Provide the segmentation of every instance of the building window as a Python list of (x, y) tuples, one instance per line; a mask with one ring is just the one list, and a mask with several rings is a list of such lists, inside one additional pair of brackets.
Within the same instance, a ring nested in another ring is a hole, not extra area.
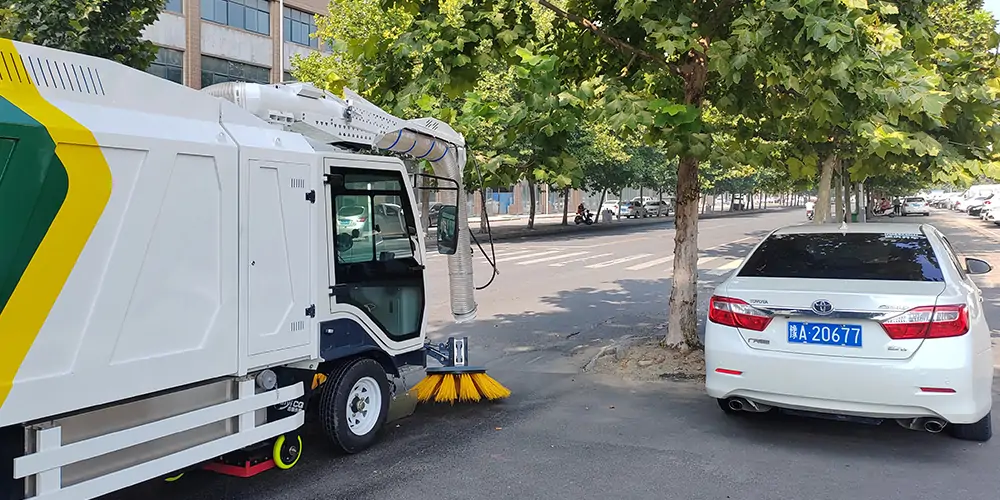
[(201, 86), (205, 87), (219, 83), (235, 81), (240, 81), (264, 84), (270, 84), (270, 68), (263, 67), (202, 55)]
[(202, 19), (265, 35), (270, 35), (270, 6), (268, 0), (201, 0), (201, 11)]
[(295, 82), (297, 81), (291, 73), (287, 71), (283, 71), (283, 82)]
[(284, 40), (294, 43), (314, 48), (318, 48), (318, 39), (309, 35), (315, 34), (317, 29), (314, 15), (306, 12), (285, 6), (283, 16), (284, 30)]
[(155, 60), (150, 65), (147, 69), (147, 72), (176, 83), (184, 85), (183, 59), (184, 53), (178, 50), (161, 47), (159, 47)]
[(167, 11), (181, 13), (184, 11), (182, 6), (183, 0), (166, 0), (165, 7), (164, 5), (164, 10)]

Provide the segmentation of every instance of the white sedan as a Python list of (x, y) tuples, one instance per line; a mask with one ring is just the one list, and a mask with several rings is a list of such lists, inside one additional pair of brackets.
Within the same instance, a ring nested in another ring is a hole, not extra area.
[(930, 216), (930, 209), (925, 198), (921, 197), (906, 197), (901, 204), (901, 214), (904, 216), (915, 215), (917, 214), (925, 216)]
[(761, 242), (726, 281), (719, 285), (710, 301), (705, 342), (706, 390), (727, 413), (767, 411), (774, 408), (812, 416), (872, 422), (894, 419), (906, 428), (937, 433), (944, 430), (961, 439), (987, 441), (992, 437), (991, 419), (993, 364), (990, 331), (984, 316), (981, 292), (968, 275), (990, 272), (991, 266), (982, 260), (967, 258), (962, 265), (945, 237), (930, 224), (867, 223), (841, 228), (835, 225), (795, 226), (777, 229)]

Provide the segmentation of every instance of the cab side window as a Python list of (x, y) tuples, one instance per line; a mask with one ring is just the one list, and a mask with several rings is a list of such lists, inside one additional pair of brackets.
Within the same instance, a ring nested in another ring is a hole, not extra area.
[(394, 341), (403, 341), (419, 336), (424, 307), (424, 286), (423, 267), (418, 261), (416, 224), (406, 186), (400, 172), (334, 168), (330, 173), (337, 179), (331, 183), (334, 224), (334, 281), (332, 292), (335, 303), (353, 306), (360, 310), (379, 327), (380, 331)]

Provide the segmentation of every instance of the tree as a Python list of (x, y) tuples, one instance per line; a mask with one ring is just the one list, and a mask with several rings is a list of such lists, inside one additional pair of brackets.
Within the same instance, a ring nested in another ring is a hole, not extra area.
[[(567, 150), (572, 131), (578, 127), (587, 104), (598, 90), (593, 83), (562, 82), (560, 67), (566, 62), (556, 55), (535, 53), (550, 40), (552, 15), (520, 0), (496, 0), (472, 6), (471, 2), (334, 0), (330, 7), (349, 13), (344, 17), (318, 23), (319, 36), (334, 43), (334, 55), (295, 60), (297, 77), (307, 76), (331, 87), (348, 83), (377, 104), (403, 117), (432, 116), (452, 124), (467, 137), (468, 149), (478, 156), (482, 152), (488, 180), (515, 183), (525, 178), (532, 189), (532, 213), (528, 225), (533, 226), (535, 184), (546, 184), (561, 189), (580, 184), (581, 175), (578, 163)], [(485, 81), (508, 83), (507, 91), (481, 84)]]
[(576, 133), (570, 145), (570, 149), (579, 161), (583, 178), (580, 188), (601, 192), (598, 208), (603, 205), (607, 193), (619, 194), (623, 189), (634, 182), (633, 172), (629, 169), (631, 157), (626, 150), (627, 147), (618, 134), (613, 133), (606, 121), (587, 121)]
[[(986, 54), (988, 43), (997, 41), (990, 18), (968, 11), (967, 2), (953, 0), (900, 2), (845, 0), (839, 3), (774, 1), (753, 16), (745, 16), (745, 36), (735, 38), (736, 44), (724, 48), (735, 53), (755, 53), (762, 40), (748, 34), (797, 33), (798, 43), (767, 59), (750, 57), (754, 82), (765, 82), (767, 90), (751, 112), (771, 117), (753, 132), (787, 138), (789, 172), (793, 178), (819, 176), (816, 224), (827, 221), (832, 180), (836, 174), (853, 182), (879, 176), (903, 165), (919, 165), (927, 174), (963, 176), (982, 162), (992, 162), (987, 146), (995, 140), (997, 97), (990, 94), (990, 78), (996, 78), (996, 67), (974, 53)], [(749, 75), (730, 71), (734, 88)], [(746, 113), (746, 101), (737, 108)]]
[(155, 58), (157, 50), (153, 43), (142, 38), (142, 31), (157, 20), (166, 0), (16, 0), (0, 7), (0, 37), (109, 59), (144, 71)]

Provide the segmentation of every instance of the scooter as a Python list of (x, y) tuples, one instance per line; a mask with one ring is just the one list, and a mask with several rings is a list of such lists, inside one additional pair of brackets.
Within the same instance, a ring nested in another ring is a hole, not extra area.
[(811, 221), (812, 220), (814, 219), (814, 210), (806, 210), (806, 215), (807, 219)]
[(589, 210), (585, 210), (583, 214), (579, 213), (580, 212), (576, 213), (574, 221), (577, 225), (583, 223), (587, 225), (592, 225), (594, 222), (593, 213)]
[(874, 216), (878, 217), (882, 217), (887, 216), (890, 218), (895, 218), (895, 212), (894, 208), (890, 206), (884, 209), (878, 208), (873, 209)]

